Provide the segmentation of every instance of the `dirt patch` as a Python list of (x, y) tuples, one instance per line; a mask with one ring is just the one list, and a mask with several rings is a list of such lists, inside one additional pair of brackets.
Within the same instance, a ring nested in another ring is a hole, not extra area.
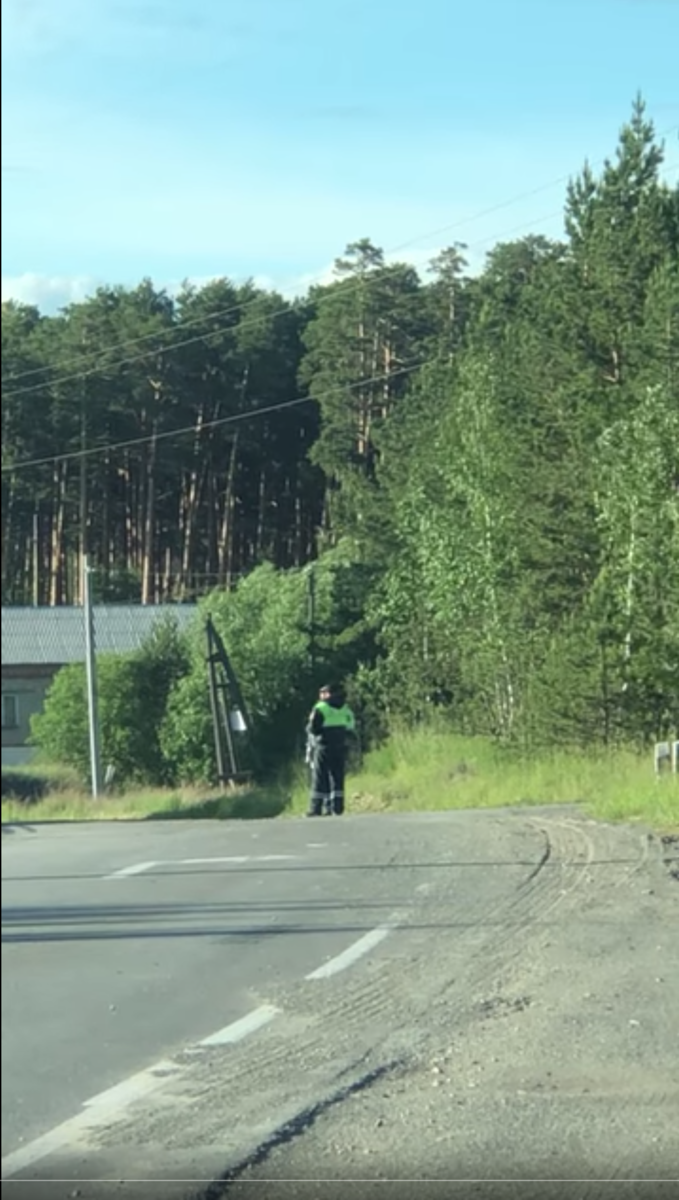
[(320, 1110), (304, 1129), (210, 1191), (210, 1200), (247, 1200), (255, 1190), (259, 1200), (340, 1200), (350, 1179), (353, 1200), (379, 1200), (389, 1180), (391, 1196), (410, 1197), (414, 1180), (425, 1199), (474, 1196), (475, 1200), (592, 1200), (610, 1195), (605, 1181), (624, 1181), (627, 1199), (651, 1200), (654, 1190), (640, 1180), (674, 1181), (679, 1157), (679, 1085), (666, 1051), (675, 1026), (674, 1005), (679, 989), (679, 951), (670, 932), (677, 920), (675, 894), (667, 889), (662, 864), (669, 844), (628, 830), (597, 826), (593, 821), (543, 820), (550, 847), (539, 871), (469, 940), (464, 956), (456, 955), (454, 942), (440, 943), (436, 968), (431, 947), (422, 946), (419, 1016), (413, 1013), (413, 996), (394, 975), (391, 986), (399, 990), (402, 1023), (420, 1024), (408, 1066), (392, 1078), (378, 1078), (340, 1103)]

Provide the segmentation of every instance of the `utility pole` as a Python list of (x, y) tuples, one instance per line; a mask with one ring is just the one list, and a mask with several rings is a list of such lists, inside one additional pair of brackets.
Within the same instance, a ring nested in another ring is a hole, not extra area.
[[(87, 379), (83, 379), (80, 400), (80, 484), (79, 507), (79, 543), (81, 603), (85, 605), (85, 580), (87, 572), (86, 563), (89, 550), (88, 541), (88, 489), (87, 466)], [(83, 334), (82, 343), (84, 352), (87, 342), (87, 336)]]
[(93, 609), (90, 577), (92, 572), (86, 555), (83, 559), (82, 580), (82, 588), (85, 629), (87, 684), (92, 798), (97, 799), (101, 791), (101, 772), (97, 685)]
[(37, 608), (39, 604), (40, 592), (39, 570), (40, 562), (40, 553), (39, 536), (40, 532), (39, 523), (39, 508), (36, 503), (33, 516), (33, 535), (32, 558), (32, 584), (33, 606)]
[[(212, 715), (218, 778), (222, 787), (229, 777), (227, 773), (225, 750), (225, 730), (220, 709), (218, 685), (216, 670), (217, 655), (213, 641), (213, 628), (211, 619), (208, 615), (206, 631), (208, 647), (208, 664), (211, 711)], [(235, 774), (232, 756), (230, 765), (232, 775)]]
[[(206, 629), (208, 654), (207, 659), (209, 675), (210, 698), (218, 775), (221, 784), (232, 785), (248, 775), (240, 769), (234, 733), (246, 733), (249, 726), (249, 718), (242, 693), (223, 643), (208, 614)], [(221, 668), (221, 679), (217, 676)]]
[(309, 661), (312, 684), (315, 671), (316, 661), (316, 643), (315, 639), (316, 625), (315, 621), (316, 617), (316, 582), (314, 568), (312, 564), (308, 571), (308, 619), (309, 641)]

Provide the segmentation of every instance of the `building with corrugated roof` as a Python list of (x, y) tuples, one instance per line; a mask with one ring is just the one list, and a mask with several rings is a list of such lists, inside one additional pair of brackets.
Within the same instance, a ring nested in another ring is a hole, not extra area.
[[(57, 671), (66, 664), (85, 660), (85, 621), (83, 608), (76, 606), (50, 607), (17, 607), (2, 607), (2, 765), (17, 765), (30, 761), (33, 750), (27, 745), (31, 715), (42, 710), (47, 691)], [(194, 620), (197, 610), (196, 604), (173, 604), (157, 605), (113, 604), (94, 607), (95, 652), (121, 654), (138, 650), (158, 622), (169, 616), (175, 619), (179, 629), (185, 628)]]

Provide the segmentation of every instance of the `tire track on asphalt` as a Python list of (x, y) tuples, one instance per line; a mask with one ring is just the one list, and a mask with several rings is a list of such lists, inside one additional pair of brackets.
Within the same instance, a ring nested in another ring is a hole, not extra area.
[[(350, 983), (342, 1000), (332, 1008), (334, 1021), (337, 1017), (343, 1030), (352, 1029), (354, 1045), (357, 1037), (356, 1024), (363, 1025), (363, 1044), (368, 1043), (367, 1055), (374, 1058), (380, 1050), (385, 1060), (396, 1053), (405, 1070), (415, 1070), (421, 1056), (407, 1049), (419, 1024), (431, 1017), (432, 1005), (445, 994), (447, 1022), (475, 1019), (469, 1011), (470, 991), (488, 984), (502, 966), (506, 969), (508, 947), (513, 941), (512, 958), (521, 953), (521, 944), (531, 932), (536, 920), (565, 902), (580, 886), (583, 872), (576, 867), (578, 851), (583, 852), (587, 863), (594, 853), (591, 839), (578, 835), (582, 832), (556, 822), (553, 829), (565, 831), (566, 836), (561, 838), (542, 829), (545, 846), (539, 862), (517, 886), (513, 898), (502, 897), (491, 904), (478, 903), (467, 925), (466, 935), (489, 924), (490, 920), (500, 917), (497, 929), (490, 935), (479, 959), (472, 960), (466, 972), (455, 978), (457, 995), (454, 1000), (447, 989), (451, 981), (438, 979), (423, 993), (421, 980), (409, 987), (408, 1008), (417, 999), (413, 1020), (394, 1042), (393, 1028), (406, 998), (394, 988), (388, 988), (388, 963), (382, 963), (383, 971), (375, 970), (375, 977)], [(212, 1200), (225, 1195), (250, 1167), (251, 1159), (244, 1159), (240, 1164), (230, 1167), (220, 1183), (204, 1194)], [(555, 849), (566, 856), (560, 861), (561, 872), (545, 873), (544, 868), (549, 861), (555, 862)], [(264, 1144), (258, 1163), (264, 1162), (271, 1151)], [(305, 1122), (298, 1127), (295, 1136), (302, 1136), (311, 1123)], [(366, 1016), (374, 1019), (376, 1027), (370, 1031), (365, 1028)], [(378, 1031), (386, 1025), (391, 1027), (387, 1035)], [(273, 1149), (277, 1143), (274, 1136), (267, 1145)]]
[[(489, 902), (480, 887), (474, 903), (465, 905), (462, 922), (446, 931), (455, 902), (455, 874), (437, 875), (426, 898), (412, 909), (396, 936), (419, 936), (408, 960), (415, 969), (400, 971), (403, 956), (393, 954), (394, 937), (388, 938), (378, 957), (364, 959), (354, 972), (324, 980), (306, 980), (272, 995), (257, 997), (257, 1003), (272, 1002), (283, 1011), (280, 1019), (259, 1032), (256, 1040), (226, 1048), (192, 1047), (190, 1053), (176, 1055), (172, 1061), (190, 1068), (163, 1090), (162, 1104), (155, 1100), (142, 1112), (129, 1110), (108, 1127), (92, 1130), (87, 1150), (123, 1145), (163, 1147), (167, 1142), (173, 1108), (176, 1116), (171, 1146), (225, 1145), (225, 1114), (229, 1114), (229, 1132), (234, 1148), (250, 1129), (261, 1126), (263, 1110), (288, 1111), (297, 1097), (290, 1095), (290, 1080), (302, 1080), (307, 1092), (326, 1097), (361, 1080), (387, 1062), (415, 1065), (424, 1045), (443, 1022), (458, 1035), (468, 1022), (479, 1019), (473, 1000), (486, 991), (496, 992), (520, 973), (526, 945), (546, 936), (544, 921), (562, 907), (576, 906), (594, 856), (594, 841), (578, 822), (549, 817), (521, 819), (521, 824), (537, 832), (544, 842), (537, 862), (511, 888)], [(453, 968), (437, 963), (439, 938), (453, 936), (459, 951)], [(429, 929), (417, 930), (417, 913), (426, 912)], [(200, 1110), (197, 1123), (192, 1122), (192, 1109)], [(496, 821), (492, 825), (506, 831), (506, 822)], [(276, 1135), (276, 1126), (262, 1140)], [(313, 1106), (308, 1098), (301, 1111)]]
[[(578, 910), (584, 891), (588, 890), (593, 900), (627, 886), (648, 866), (650, 857), (650, 841), (647, 835), (638, 836), (636, 843), (637, 854), (626, 865), (619, 858), (619, 846), (611, 847), (616, 840), (610, 827), (590, 821), (587, 829), (583, 822), (573, 818), (558, 820), (547, 817), (546, 822), (552, 831), (559, 831), (567, 837), (563, 850), (570, 844), (573, 863), (580, 859), (582, 866), (561, 898), (557, 898), (552, 908), (564, 903), (571, 912)], [(630, 1181), (640, 1169), (635, 1159), (635, 1148), (631, 1144), (627, 1155), (622, 1158), (618, 1153), (608, 1161), (605, 1176), (608, 1180)], [(661, 1106), (675, 1102), (664, 1091), (650, 1091), (648, 1099)], [(618, 1103), (632, 1114), (636, 1097), (631, 1094), (624, 1097), (618, 1096)], [(668, 997), (661, 992), (660, 1003), (665, 1006)], [(544, 943), (547, 936), (546, 931), (540, 940)], [(622, 830), (616, 829), (617, 840)], [(552, 833), (555, 843), (559, 835)], [(595, 864), (598, 870), (591, 871)]]
[[(457, 970), (455, 978), (415, 970), (394, 980), (394, 959), (387, 954), (363, 963), (359, 972), (318, 985), (307, 981), (292, 990), (287, 999), (273, 997), (288, 1014), (282, 1025), (269, 1027), (257, 1041), (229, 1056), (229, 1079), (219, 1084), (217, 1062), (212, 1065), (209, 1084), (190, 1077), (182, 1085), (184, 1113), (191, 1110), (192, 1100), (209, 1095), (211, 1113), (203, 1114), (200, 1128), (187, 1131), (188, 1144), (212, 1144), (223, 1130), (223, 1113), (238, 1108), (248, 1117), (248, 1098), (261, 1093), (261, 1078), (283, 1090), (290, 1077), (316, 1081), (321, 1094), (335, 1080), (351, 1071), (357, 1055), (377, 1068), (385, 1059), (414, 1064), (430, 1030), (433, 1007), (444, 997), (448, 1022), (470, 1020), (469, 1003), (471, 989), (485, 988), (506, 962), (509, 944), (525, 938), (537, 918), (559, 903), (579, 879), (567, 856), (556, 870), (544, 871), (545, 864), (554, 860), (554, 839), (543, 831), (545, 841), (539, 861), (512, 889), (489, 904), (480, 890), (477, 903), (465, 909), (464, 929), (460, 933), (461, 948), (485, 932), (481, 949), (469, 955), (464, 970)], [(435, 955), (440, 929), (429, 930), (412, 957), (416, 963)], [(427, 908), (449, 916), (450, 887), (437, 887), (426, 903)], [(144, 1138), (162, 1141), (167, 1114), (161, 1112), (144, 1121)], [(117, 1139), (135, 1138), (136, 1121), (117, 1126)], [(318, 998), (323, 996), (323, 1008), (318, 1011)], [(410, 1018), (403, 1027), (404, 1009)], [(497, 925), (489, 932), (490, 921)]]
[[(387, 953), (374, 960), (366, 959), (357, 972), (324, 981), (304, 981), (281, 993), (258, 997), (260, 1002), (268, 1000), (284, 1011), (283, 1025), (273, 1025), (245, 1047), (233, 1047), (229, 1052), (229, 1079), (221, 1091), (216, 1079), (218, 1060), (205, 1056), (202, 1063), (211, 1075), (209, 1085), (200, 1080), (201, 1055), (193, 1058), (199, 1069), (181, 1081), (182, 1095), (197, 1099), (209, 1093), (215, 1110), (231, 1107), (235, 1096), (246, 1097), (253, 1089), (252, 1080), (292, 1074), (295, 1070), (306, 1076), (324, 1071), (332, 1076), (339, 1062), (341, 1071), (359, 1054), (374, 1055), (399, 1026), (404, 999), (417, 1013), (416, 1025), (426, 1025), (426, 1013), (441, 989), (436, 983), (428, 982), (419, 971), (393, 985), (393, 962)], [(507, 941), (507, 911), (525, 923), (520, 909), (534, 910), (541, 902), (530, 893), (554, 893), (557, 883), (546, 878), (541, 868), (550, 856), (548, 838), (537, 864), (531, 868), (530, 892), (520, 891), (527, 877), (520, 879), (513, 901), (504, 894), (489, 905), (480, 890), (477, 903), (465, 912), (464, 939), (474, 936), (490, 919), (500, 919), (495, 937), (499, 947)], [(161, 1138), (166, 1114), (160, 1112), (145, 1121), (145, 1137)], [(135, 1139), (136, 1121), (125, 1117), (116, 1127), (116, 1137)], [(209, 1141), (221, 1124), (221, 1116), (215, 1126), (194, 1131), (197, 1138)], [(433, 952), (440, 930), (429, 931), (425, 937)], [(436, 887), (435, 892), (445, 892), (434, 904), (450, 903), (447, 888)], [(328, 1036), (328, 1013), (336, 1032), (334, 1040)], [(484, 980), (493, 966), (482, 965), (479, 977)], [(465, 993), (470, 983), (468, 968), (462, 981)], [(407, 932), (412, 922), (405, 921), (400, 932)], [(98, 1131), (97, 1140), (106, 1139), (106, 1131)], [(425, 903), (427, 911), (433, 903), (430, 895)], [(324, 998), (319, 1012), (318, 1000)]]
[[(489, 921), (500, 912), (505, 914), (504, 929), (489, 935), (486, 949), (493, 947), (495, 954), (491, 969), (487, 959), (479, 969), (471, 969), (459, 982), (463, 991), (489, 978), (495, 968), (510, 967), (520, 953), (527, 938), (533, 939), (536, 934), (546, 937), (550, 931), (541, 929), (545, 917), (563, 909), (577, 911), (586, 892), (596, 897), (611, 890), (611, 886), (622, 888), (644, 869), (649, 860), (649, 841), (639, 837), (636, 845), (637, 853), (625, 864), (611, 852), (608, 862), (604, 857), (613, 839), (606, 836), (605, 828), (595, 826), (591, 831), (575, 820), (549, 818), (541, 824), (549, 845), (539, 865), (518, 886), (518, 893), (506, 906), (500, 903), (475, 909), (476, 924)], [(629, 1182), (635, 1174), (631, 1146), (627, 1162), (611, 1161), (607, 1178)], [(225, 1175), (221, 1188), (213, 1188), (209, 1195), (211, 1200), (227, 1194), (232, 1183), (236, 1183), (251, 1164), (244, 1161), (241, 1169), (232, 1169)], [(463, 1017), (464, 993), (452, 1006), (448, 1002), (448, 1018)], [(540, 878), (542, 867), (550, 860), (562, 868), (549, 878), (547, 873)], [(360, 988), (354, 988), (353, 1003), (360, 994), (364, 1001), (372, 988), (365, 982)], [(375, 979), (372, 984), (373, 999), (377, 1002), (383, 981)], [(258, 1162), (264, 1162), (269, 1152), (265, 1146)], [(659, 1091), (653, 1096), (662, 1105), (663, 1093)], [(305, 1132), (309, 1125), (296, 1131), (297, 1138)], [(599, 1182), (592, 1181), (595, 1191), (599, 1195)], [(345, 1008), (352, 1003), (347, 996)], [(516, 918), (522, 918), (518, 928)]]
[[(562, 908), (576, 908), (586, 887), (594, 894), (610, 886), (621, 887), (647, 864), (651, 843), (640, 838), (639, 855), (621, 871), (620, 864), (601, 862), (592, 874), (597, 840), (607, 840), (593, 822), (596, 838), (579, 820), (548, 816), (519, 818), (545, 841), (538, 861), (504, 894), (489, 902), (480, 888), (473, 904), (464, 906), (464, 921), (451, 928), (460, 952), (452, 970), (429, 973), (421, 966), (435, 960), (439, 937), (450, 937), (450, 909), (456, 904), (454, 871), (443, 882), (421, 885), (431, 894), (403, 920), (402, 933), (417, 932), (417, 911), (427, 912), (430, 929), (419, 932), (418, 945), (408, 958), (415, 970), (398, 974), (403, 958), (388, 952), (363, 962), (355, 973), (329, 980), (303, 982), (288, 991), (281, 1026), (264, 1029), (256, 1042), (215, 1049), (193, 1047), (168, 1064), (193, 1067), (165, 1089), (159, 1110), (148, 1109), (140, 1121), (139, 1112), (124, 1114), (107, 1128), (90, 1132), (86, 1150), (132, 1142), (166, 1144), (168, 1113), (174, 1108), (180, 1120), (189, 1118), (193, 1102), (209, 1102), (214, 1118), (206, 1122), (204, 1111), (199, 1138), (195, 1127), (171, 1138), (172, 1146), (223, 1145), (225, 1116), (242, 1109), (242, 1130), (261, 1121), (263, 1104), (268, 1097), (274, 1106), (281, 1079), (300, 1076), (321, 1099), (309, 1103), (261, 1141), (265, 1156), (275, 1147), (280, 1129), (297, 1138), (312, 1125), (315, 1115), (380, 1079), (380, 1070), (413, 1067), (425, 1042), (434, 1036), (443, 1021), (459, 1035), (478, 1015), (471, 1003), (474, 992), (515, 982), (522, 969), (525, 948), (550, 936), (544, 922)], [(223, 1064), (229, 1063), (228, 1078), (224, 1078)], [(328, 1036), (329, 1023), (338, 1027)], [(445, 1011), (437, 1019), (437, 1005)]]

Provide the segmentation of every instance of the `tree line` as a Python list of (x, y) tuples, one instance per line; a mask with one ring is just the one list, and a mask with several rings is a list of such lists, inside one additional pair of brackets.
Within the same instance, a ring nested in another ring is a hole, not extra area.
[(283, 578), (297, 577), (306, 564), (342, 561), (323, 667), (339, 663), (359, 705), (415, 720), (439, 705), (462, 727), (528, 743), (558, 738), (609, 742), (621, 736), (648, 736), (679, 722), (679, 185), (663, 181), (664, 151), (639, 99), (611, 157), (597, 174), (588, 164), (566, 189), (563, 240), (532, 235), (494, 247), (479, 275), (471, 276), (459, 242), (437, 254), (424, 278), (409, 265), (389, 263), (368, 238), (351, 244), (335, 265), (335, 279), (295, 301), (225, 280), (169, 298), (146, 281), (134, 290), (107, 289), (51, 318), (17, 304), (3, 305), (3, 603), (62, 603), (77, 600), (80, 556), (86, 551), (95, 560), (100, 597), (154, 600), (228, 597), (239, 579), (264, 569), (274, 611)]

